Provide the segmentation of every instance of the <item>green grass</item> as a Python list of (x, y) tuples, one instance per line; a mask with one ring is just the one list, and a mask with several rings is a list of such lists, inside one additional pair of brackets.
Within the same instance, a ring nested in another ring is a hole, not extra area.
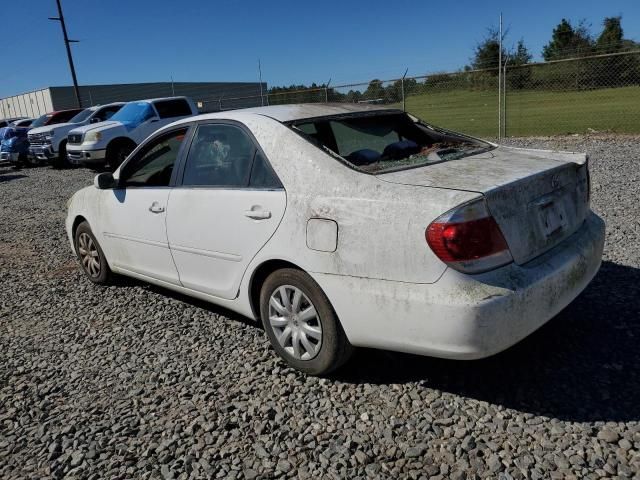
[[(533, 91), (520, 91), (507, 94), (507, 136), (548, 135), (588, 132), (590, 128), (597, 131), (609, 131), (619, 133), (640, 133), (640, 86), (583, 91), (563, 92)], [(485, 137), (497, 137), (497, 93), (482, 91), (461, 91), (432, 92), (408, 96), (406, 103), (408, 111), (425, 120), (436, 125), (474, 135)]]

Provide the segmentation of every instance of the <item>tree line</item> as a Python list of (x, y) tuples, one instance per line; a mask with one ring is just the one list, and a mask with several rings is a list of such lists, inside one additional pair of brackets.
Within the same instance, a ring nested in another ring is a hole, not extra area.
[[(575, 90), (640, 84), (640, 64), (638, 55), (627, 55), (600, 57), (595, 56), (640, 50), (640, 43), (624, 37), (621, 16), (605, 17), (602, 23), (602, 30), (595, 36), (585, 21), (574, 23), (564, 17), (551, 32), (551, 39), (543, 46), (541, 57), (552, 64), (530, 65), (534, 57), (522, 38), (511, 48), (506, 47), (508, 31), (504, 33), (502, 44), (502, 65), (507, 65), (506, 85), (509, 90), (528, 89)], [(430, 75), (420, 82), (413, 78), (384, 82), (379, 79), (371, 80), (365, 90), (354, 88), (346, 92), (336, 90), (324, 84), (294, 85), (287, 87), (273, 87), (269, 89), (270, 103), (312, 102), (325, 101), (385, 103), (399, 102), (402, 98), (403, 82), (405, 95), (422, 92), (465, 89), (478, 90), (497, 90), (500, 41), (498, 29), (492, 27), (474, 49), (470, 63), (455, 73), (438, 73)], [(578, 61), (555, 62), (555, 61), (584, 58)]]

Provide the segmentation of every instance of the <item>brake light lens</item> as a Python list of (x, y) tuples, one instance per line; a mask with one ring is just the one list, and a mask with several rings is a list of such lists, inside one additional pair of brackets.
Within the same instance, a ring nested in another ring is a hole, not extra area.
[(484, 199), (480, 199), (456, 208), (439, 217), (428, 226), (425, 235), (428, 244), (437, 257), (456, 270), (466, 273), (478, 273), (490, 270), (509, 263), (513, 260), (507, 244), (497, 223), (488, 210)]

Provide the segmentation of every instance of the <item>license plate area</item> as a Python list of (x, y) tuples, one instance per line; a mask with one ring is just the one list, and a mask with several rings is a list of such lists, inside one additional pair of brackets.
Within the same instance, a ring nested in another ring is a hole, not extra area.
[(561, 236), (566, 230), (568, 226), (568, 218), (562, 196), (554, 195), (550, 195), (539, 199), (534, 203), (540, 230), (546, 240), (554, 237)]

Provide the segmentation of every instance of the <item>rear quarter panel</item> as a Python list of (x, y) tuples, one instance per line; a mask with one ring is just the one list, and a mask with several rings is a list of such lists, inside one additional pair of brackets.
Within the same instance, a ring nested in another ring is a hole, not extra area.
[[(266, 260), (274, 258), (287, 260), (311, 272), (420, 283), (436, 283), (447, 267), (431, 251), (425, 240), (425, 231), (430, 222), (452, 207), (478, 197), (477, 193), (464, 192), (444, 189), (390, 184), (370, 175), (353, 170), (311, 144), (287, 127), (271, 119), (248, 116), (241, 120), (252, 130), (284, 185), (287, 192), (287, 205), (284, 217), (276, 233), (255, 258), (251, 268)], [(335, 252), (320, 252), (308, 249), (306, 236), (308, 219), (319, 218), (333, 220), (338, 224), (338, 242)]]

